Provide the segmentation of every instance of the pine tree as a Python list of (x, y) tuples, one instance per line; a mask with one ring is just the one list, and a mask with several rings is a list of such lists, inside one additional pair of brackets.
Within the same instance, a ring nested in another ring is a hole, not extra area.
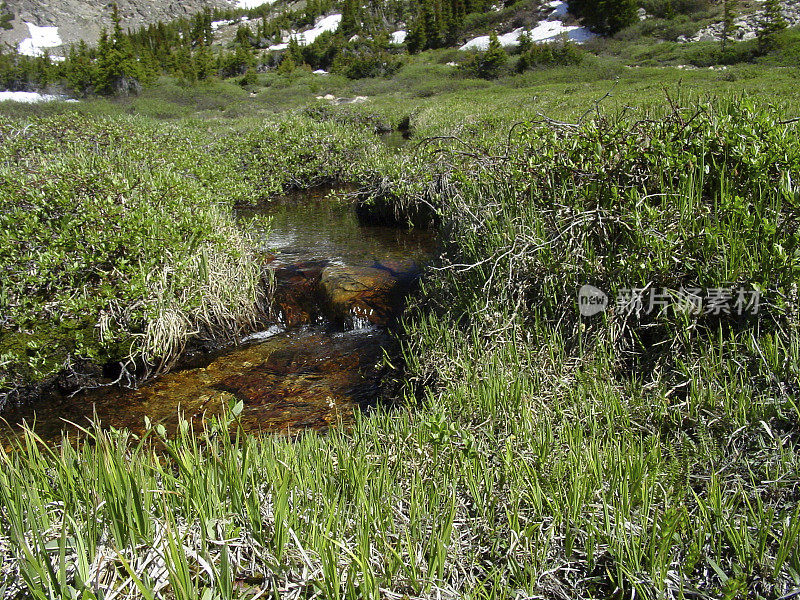
[(87, 45), (82, 39), (77, 46), (71, 46), (67, 59), (64, 64), (64, 69), (65, 77), (70, 87), (76, 92), (82, 95), (86, 94), (94, 87), (95, 73), (95, 67), (93, 63)]
[(533, 44), (532, 40), (528, 31), (523, 31), (518, 40), (518, 50), (520, 54), (525, 54), (531, 49)]
[(5, 0), (0, 5), (0, 28), (7, 30), (13, 30), (13, 22), (15, 17), (14, 13), (10, 11)]
[(608, 35), (612, 34), (638, 21), (638, 6), (636, 0), (567, 0), (570, 12), (581, 18), (586, 26), (595, 31)]
[(407, 35), (406, 42), (407, 49), (410, 54), (414, 54), (426, 49), (428, 43), (425, 28), (425, 22), (420, 9)]
[(436, 19), (436, 7), (434, 4), (433, 0), (421, 0), (422, 16), (424, 23), (426, 42), (424, 49), (436, 48), (439, 46), (438, 29)]
[(488, 79), (493, 79), (498, 77), (503, 67), (508, 62), (508, 56), (505, 50), (501, 44), (495, 31), (490, 33), (489, 45), (487, 50), (480, 59), (478, 74), (482, 77)]
[(300, 45), (295, 36), (292, 36), (289, 41), (288, 46), (286, 51), (286, 55), (290, 56), (292, 60), (295, 65), (299, 65), (303, 63), (303, 54)]
[(446, 44), (448, 47), (456, 44), (459, 36), (464, 26), (465, 8), (464, 0), (451, 0), (449, 15), (449, 21), (447, 25)]
[(38, 57), (34, 60), (33, 77), (37, 84), (42, 87), (45, 87), (51, 83), (53, 72), (53, 64), (50, 57), (49, 50), (45, 49), (42, 55)]
[(202, 81), (208, 79), (214, 74), (215, 66), (214, 56), (209, 47), (204, 45), (196, 52), (195, 60), (197, 71), (197, 78)]
[(178, 77), (182, 80), (192, 84), (196, 82), (198, 78), (195, 64), (190, 50), (185, 45), (178, 48), (176, 55), (176, 62), (177, 70), (175, 74)]
[(307, 24), (313, 25), (318, 14), (320, 14), (318, 5), (315, 0), (307, 0), (305, 11), (305, 20)]
[(251, 42), (253, 35), (251, 30), (248, 25), (240, 25), (237, 30), (235, 39), (236, 43), (240, 45), (245, 48), (251, 48), (252, 44)]
[(435, 33), (436, 47), (444, 46), (447, 44), (448, 34), (448, 27), (451, 15), (451, 8), (448, 0), (435, 0), (434, 5)]
[(141, 86), (140, 82), (144, 75), (134, 55), (129, 38), (122, 31), (117, 5), (113, 4), (112, 13), (113, 33), (110, 39), (105, 29), (102, 33), (98, 48), (98, 59), (96, 89), (98, 93), (105, 94), (124, 93), (122, 94), (138, 93)]
[(736, 28), (735, 21), (735, 0), (723, 0), (723, 27), (721, 35), (721, 50), (723, 54), (726, 53), (730, 39), (735, 32)]
[(360, 29), (359, 6), (356, 0), (345, 0), (342, 13), (342, 18), (338, 30), (347, 38), (358, 33)]
[(781, 4), (779, 0), (767, 0), (764, 4), (764, 11), (760, 20), (757, 34), (758, 44), (758, 49), (761, 54), (766, 53), (774, 49), (777, 43), (777, 36), (779, 32), (786, 28), (787, 24), (782, 14), (781, 8)]
[(291, 73), (296, 69), (296, 64), (290, 53), (286, 53), (283, 58), (277, 69), (277, 72), (282, 75), (286, 75)]

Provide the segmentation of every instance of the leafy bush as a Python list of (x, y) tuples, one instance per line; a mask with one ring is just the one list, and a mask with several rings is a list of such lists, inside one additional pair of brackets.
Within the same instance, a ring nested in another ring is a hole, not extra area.
[(389, 77), (398, 71), (403, 64), (402, 59), (397, 55), (384, 51), (376, 51), (369, 47), (364, 47), (353, 50), (346, 49), (339, 53), (334, 61), (332, 71), (342, 74), (351, 79), (358, 79), (372, 77)]

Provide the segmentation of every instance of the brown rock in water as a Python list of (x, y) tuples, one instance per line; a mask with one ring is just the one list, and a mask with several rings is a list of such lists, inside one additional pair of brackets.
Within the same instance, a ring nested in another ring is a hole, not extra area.
[(355, 317), (363, 318), (376, 325), (386, 325), (396, 313), (399, 306), (400, 292), (397, 278), (386, 270), (370, 267), (337, 267), (324, 268), (321, 277), (321, 286), (327, 304), (334, 314), (335, 318), (343, 321)]
[(381, 333), (355, 335), (346, 333), (331, 337), (318, 333), (301, 333), (296, 337), (287, 335), (271, 340), (269, 354), (254, 366), (229, 374), (214, 384), (214, 388), (230, 393), (244, 402), (243, 424), (253, 430), (283, 431), (310, 427), (323, 429), (340, 420), (351, 420), (354, 407), (374, 402), (379, 392), (380, 371), (379, 366), (383, 346), (381, 342), (386, 340)]
[(388, 272), (400, 280), (408, 280), (419, 276), (421, 270), (417, 262), (410, 258), (401, 258), (399, 259), (384, 259), (375, 261), (374, 267)]

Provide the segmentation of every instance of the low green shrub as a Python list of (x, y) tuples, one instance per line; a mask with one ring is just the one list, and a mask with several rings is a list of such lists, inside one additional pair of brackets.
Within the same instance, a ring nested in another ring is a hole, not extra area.
[(561, 42), (563, 43), (541, 44), (534, 45), (529, 49), (521, 54), (515, 66), (515, 69), (519, 74), (531, 68), (578, 65), (583, 61), (584, 53), (577, 44), (569, 42)]

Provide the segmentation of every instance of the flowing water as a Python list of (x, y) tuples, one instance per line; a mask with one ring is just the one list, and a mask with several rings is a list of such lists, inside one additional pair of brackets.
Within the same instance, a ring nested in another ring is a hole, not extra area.
[(135, 390), (110, 386), (84, 392), (71, 397), (57, 395), (1, 415), (7, 422), (0, 434), (7, 438), (18, 434), (20, 422), (27, 422), (46, 440), (54, 441), (74, 423), (85, 426), (95, 414), (104, 426), (141, 431), (146, 417), (173, 430), (180, 413), (196, 422), (221, 410), (227, 403), (243, 401), (242, 424), (251, 431), (291, 432), (306, 428), (322, 429), (351, 419), (356, 408), (373, 405), (380, 398), (386, 366), (383, 358), (397, 349), (388, 329), (400, 315), (406, 297), (438, 246), (433, 232), (359, 225), (352, 203), (325, 189), (280, 198), (265, 208), (239, 210), (238, 215), (242, 221), (251, 221), (259, 233), (256, 243), (267, 256), (274, 278), (274, 324), (245, 338), (239, 346), (193, 358), (191, 363)]

